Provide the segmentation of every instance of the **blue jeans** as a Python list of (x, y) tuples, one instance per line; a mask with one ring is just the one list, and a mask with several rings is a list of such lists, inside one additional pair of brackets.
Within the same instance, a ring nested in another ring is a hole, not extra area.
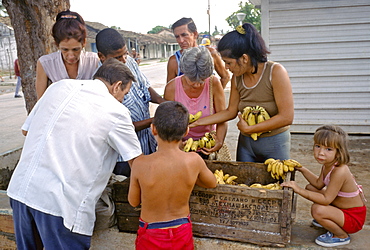
[(291, 138), (289, 129), (284, 132), (273, 136), (267, 137), (259, 138), (255, 141), (250, 137), (239, 134), (237, 149), (237, 155), (236, 160), (243, 162), (258, 162), (263, 163), (266, 159), (271, 158), (278, 159), (282, 160), (290, 158), (290, 142)]
[(31, 208), (22, 203), (10, 198), (10, 203), (13, 210), (13, 217), (17, 248), (18, 250), (41, 249), (57, 249), (55, 250), (64, 249), (90, 249), (91, 236), (83, 235), (72, 232), (63, 225), (63, 218), (47, 214)]
[(17, 76), (17, 82), (15, 91), (15, 95), (19, 95), (19, 91), (21, 86), (21, 77), (19, 76)]

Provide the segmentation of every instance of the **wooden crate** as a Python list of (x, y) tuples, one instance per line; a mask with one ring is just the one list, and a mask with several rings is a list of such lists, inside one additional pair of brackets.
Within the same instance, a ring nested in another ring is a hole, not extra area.
[[(219, 185), (213, 189), (207, 189), (195, 186), (190, 199), (190, 208), (193, 227), (193, 234), (197, 236), (208, 237), (251, 243), (263, 246), (270, 246), (283, 247), (290, 242), (292, 223), (295, 217), (296, 198), (291, 188), (286, 188), (279, 190), (275, 190), (261, 189), (229, 185)], [(266, 170), (266, 166), (261, 163), (206, 161), (208, 168), (213, 172), (217, 169), (222, 169), (224, 173), (238, 176), (237, 182), (249, 185), (255, 183), (260, 183), (264, 185), (269, 183), (276, 182)], [(138, 228), (138, 222), (140, 211), (131, 207), (128, 203), (127, 198), (129, 183), (129, 178), (122, 182), (114, 183), (114, 197), (119, 230), (127, 232), (136, 232)], [(287, 179), (294, 180), (294, 173), (288, 173)]]

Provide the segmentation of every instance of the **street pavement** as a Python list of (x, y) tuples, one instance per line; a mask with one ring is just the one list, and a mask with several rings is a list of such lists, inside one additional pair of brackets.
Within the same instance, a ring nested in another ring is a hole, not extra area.
[[(22, 147), (25, 138), (21, 133), (21, 127), (27, 115), (24, 100), (23, 98), (14, 98), (15, 83), (16, 79), (11, 79), (4, 77), (5, 82), (0, 84), (0, 154)], [(315, 244), (314, 239), (321, 234), (325, 233), (325, 230), (311, 226), (310, 207), (310, 203), (298, 197), (298, 202), (304, 205), (297, 205), (296, 219), (292, 226), (292, 232), (291, 243), (285, 247), (289, 249), (325, 249)], [(351, 235), (351, 244), (344, 246), (335, 249), (357, 249), (361, 250), (370, 249), (369, 245), (370, 241), (370, 226), (365, 226), (363, 230), (355, 234)], [(237, 120), (229, 121), (228, 131), (226, 141), (232, 155), (232, 159), (235, 160), (235, 152), (238, 134), (236, 124)], [(159, 94), (163, 94), (163, 91), (165, 83), (164, 78), (151, 78), (147, 75), (153, 87)], [(140, 67), (144, 74), (160, 64), (164, 64), (154, 60), (155, 61), (143, 61)], [(165, 72), (158, 72), (152, 76), (157, 77), (159, 75), (165, 75)], [(225, 90), (226, 97), (228, 98), (229, 92), (228, 86)], [(151, 106), (152, 112), (154, 112), (156, 105)], [(273, 248), (262, 247), (259, 249), (271, 249)], [(247, 247), (242, 249), (252, 249)], [(312, 137), (312, 134), (307, 136)], [(163, 68), (165, 66), (159, 65)]]

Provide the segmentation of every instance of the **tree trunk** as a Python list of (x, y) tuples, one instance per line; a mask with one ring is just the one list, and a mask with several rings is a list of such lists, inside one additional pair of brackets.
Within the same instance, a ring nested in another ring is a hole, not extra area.
[(55, 22), (56, 15), (61, 11), (69, 9), (70, 5), (69, 0), (2, 0), (2, 4), (6, 9), (9, 15), (14, 32), (17, 46), (17, 53), (21, 72), (20, 70), (22, 81), (22, 88), (25, 100), (27, 112), (31, 111), (37, 100), (35, 85), (37, 60), (43, 55), (56, 51), (53, 38), (51, 34), (52, 27)]

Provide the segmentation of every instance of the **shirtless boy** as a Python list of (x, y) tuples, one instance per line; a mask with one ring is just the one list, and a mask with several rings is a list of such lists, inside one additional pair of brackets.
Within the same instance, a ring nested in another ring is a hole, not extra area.
[(156, 111), (151, 128), (152, 132), (158, 143), (158, 150), (154, 153), (137, 158), (132, 165), (129, 191), (128, 198), (130, 204), (134, 207), (141, 205), (140, 225), (138, 231), (136, 242), (136, 249), (157, 249), (165, 247), (167, 249), (193, 249), (192, 225), (190, 219), (189, 199), (192, 191), (195, 184), (205, 188), (212, 188), (216, 187), (216, 179), (212, 172), (208, 169), (204, 161), (197, 153), (193, 152), (187, 153), (180, 150), (179, 145), (183, 136), (187, 135), (188, 129), (188, 111), (181, 103), (173, 101), (168, 101), (159, 105)]

